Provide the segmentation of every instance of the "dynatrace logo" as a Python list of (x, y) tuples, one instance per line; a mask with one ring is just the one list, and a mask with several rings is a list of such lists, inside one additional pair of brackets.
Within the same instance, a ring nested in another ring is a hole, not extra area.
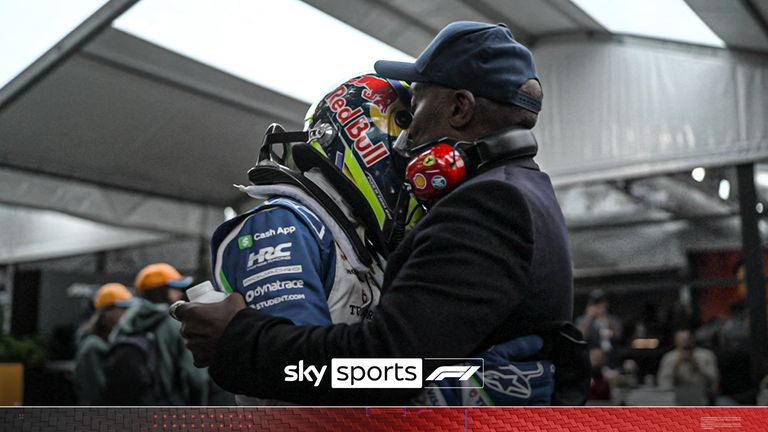
[[(332, 360), (330, 367), (330, 384), (332, 388), (388, 388), (392, 389), (403, 388), (422, 388), (427, 385), (439, 384), (442, 388), (467, 387), (483, 387), (484, 359), (431, 359), (409, 358), (338, 358)], [(284, 368), (286, 382), (311, 382), (316, 387), (320, 385), (326, 375), (327, 365), (315, 365), (305, 364), (303, 360), (295, 365), (289, 365)], [(425, 380), (423, 374), (424, 370), (431, 371)]]

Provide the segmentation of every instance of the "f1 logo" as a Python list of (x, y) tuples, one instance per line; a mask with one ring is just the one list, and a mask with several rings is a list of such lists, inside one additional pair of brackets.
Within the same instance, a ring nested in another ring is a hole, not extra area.
[(426, 381), (441, 381), (450, 378), (456, 378), (460, 381), (466, 381), (470, 379), (474, 373), (476, 373), (480, 368), (480, 366), (458, 365), (453, 365), (449, 366), (441, 366), (434, 370), (426, 379)]
[(424, 382), (424, 386), (432, 386), (439, 385), (440, 388), (485, 388), (484, 380), (485, 364), (484, 359), (480, 358), (424, 358), (424, 367), (425, 371), (432, 371), (427, 377)]

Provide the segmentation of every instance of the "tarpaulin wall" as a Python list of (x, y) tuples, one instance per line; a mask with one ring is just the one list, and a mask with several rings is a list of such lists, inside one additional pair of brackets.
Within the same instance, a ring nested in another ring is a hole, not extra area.
[(543, 39), (533, 48), (544, 91), (545, 103), (536, 131), (541, 145), (539, 160), (558, 185), (583, 181), (633, 177), (685, 170), (698, 166), (718, 166), (768, 158), (768, 56), (735, 53), (731, 51), (630, 38), (605, 40), (570, 38)]

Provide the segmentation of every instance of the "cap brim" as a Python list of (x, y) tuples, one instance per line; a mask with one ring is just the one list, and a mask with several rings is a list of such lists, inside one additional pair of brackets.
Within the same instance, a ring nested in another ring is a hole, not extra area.
[(427, 81), (417, 70), (414, 63), (393, 61), (379, 60), (374, 65), (375, 71), (380, 75), (386, 78), (411, 82)]
[(189, 276), (180, 279), (168, 281), (166, 285), (171, 287), (174, 288), (187, 288), (192, 285), (193, 281), (193, 277)]
[(130, 299), (126, 300), (121, 300), (115, 301), (114, 306), (124, 308), (128, 308), (135, 304), (135, 299)]

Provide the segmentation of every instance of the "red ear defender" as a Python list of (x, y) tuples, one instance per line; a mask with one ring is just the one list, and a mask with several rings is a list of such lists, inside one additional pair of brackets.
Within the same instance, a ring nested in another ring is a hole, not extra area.
[(413, 158), (406, 168), (406, 177), (412, 188), (413, 193), (418, 199), (429, 202), (434, 201), (438, 199), (460, 184), (466, 178), (466, 157), (464, 152), (459, 148), (444, 143), (440, 143), (431, 147)]

